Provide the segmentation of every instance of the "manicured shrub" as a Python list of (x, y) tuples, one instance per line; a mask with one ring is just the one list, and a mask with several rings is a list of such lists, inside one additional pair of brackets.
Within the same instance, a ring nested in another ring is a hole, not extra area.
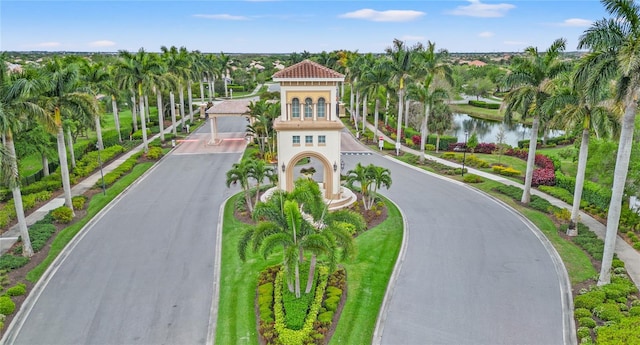
[(328, 323), (332, 321), (334, 313), (333, 311), (325, 311), (327, 312), (320, 313), (318, 316), (318, 321), (326, 323)]
[(158, 147), (150, 147), (147, 153), (146, 152), (146, 156), (148, 159), (157, 160), (159, 159), (163, 156), (163, 152), (162, 148)]
[(0, 257), (0, 270), (10, 270), (19, 268), (25, 265), (29, 262), (29, 258), (21, 256), (16, 256), (9, 254), (5, 254)]
[(545, 213), (549, 213), (552, 205), (548, 200), (542, 198), (535, 195), (531, 195), (531, 200), (528, 206), (532, 208)]
[(584, 317), (577, 320), (580, 327), (594, 328), (596, 326), (596, 322), (590, 317)]
[(498, 165), (494, 165), (493, 167), (492, 165), (492, 171), (495, 173), (505, 176), (521, 176), (522, 172), (511, 167), (506, 167)]
[(332, 296), (332, 297), (327, 298), (324, 302), (325, 307), (330, 311), (336, 311), (339, 303), (340, 301), (340, 297), (336, 296)]
[(629, 309), (629, 316), (633, 317), (636, 316), (640, 316), (640, 306), (634, 306)]
[(578, 319), (585, 317), (591, 317), (592, 315), (591, 311), (585, 308), (576, 308), (574, 312), (574, 316), (577, 320)]
[(23, 283), (19, 283), (14, 286), (7, 289), (6, 294), (9, 296), (18, 296), (25, 295), (26, 293), (26, 285)]
[(600, 345), (621, 345), (640, 344), (640, 332), (637, 331), (640, 329), (640, 317), (629, 317), (621, 320), (617, 323), (604, 327), (598, 328), (598, 332), (597, 343)]
[(61, 206), (51, 211), (51, 213), (55, 221), (59, 223), (66, 224), (70, 223), (73, 219), (73, 213), (71, 209), (69, 207), (65, 206)]
[(574, 306), (577, 308), (584, 308), (589, 310), (593, 310), (596, 307), (605, 302), (606, 296), (605, 292), (598, 290), (593, 290), (584, 294), (576, 296), (574, 300)]
[(51, 237), (55, 233), (57, 229), (53, 224), (41, 223), (36, 223), (29, 227), (29, 233), (32, 246), (32, 249), (36, 252), (40, 251)]
[(618, 304), (612, 303), (606, 303), (598, 306), (594, 308), (594, 314), (601, 319), (607, 321), (618, 321), (624, 317), (620, 310)]
[[(590, 340), (591, 336), (590, 329), (587, 327), (579, 327), (577, 330), (577, 336), (579, 340), (585, 338), (589, 338)], [(582, 341), (579, 342), (582, 343)]]
[(327, 297), (331, 297), (335, 296), (340, 297), (342, 294), (342, 290), (334, 286), (328, 286), (326, 289), (326, 293)]
[(79, 210), (83, 209), (86, 201), (86, 197), (81, 195), (80, 196), (76, 196), (72, 197), (72, 204), (74, 209)]
[(6, 296), (0, 296), (0, 314), (5, 315), (11, 315), (14, 311), (16, 306), (14, 302), (12, 301), (10, 297)]
[(464, 182), (469, 183), (480, 183), (485, 181), (480, 177), (480, 176), (472, 174), (466, 174), (463, 179)]

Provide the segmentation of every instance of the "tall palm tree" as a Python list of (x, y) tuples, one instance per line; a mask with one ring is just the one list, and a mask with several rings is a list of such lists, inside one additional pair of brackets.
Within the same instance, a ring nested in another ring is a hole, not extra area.
[(549, 97), (549, 88), (553, 79), (560, 74), (569, 70), (570, 66), (567, 62), (561, 60), (561, 53), (566, 47), (566, 39), (556, 39), (544, 53), (539, 53), (536, 47), (526, 47), (524, 56), (514, 58), (511, 65), (511, 72), (505, 78), (504, 83), (510, 90), (504, 98), (504, 114), (506, 122), (511, 122), (515, 112), (520, 114), (522, 120), (529, 117), (533, 118), (525, 178), (525, 183), (521, 203), (529, 203), (531, 195), (531, 187), (534, 165), (535, 154), (541, 118), (543, 118), (543, 106)]
[(589, 49), (590, 53), (585, 56), (583, 66), (578, 72), (587, 82), (587, 90), (598, 90), (597, 85), (615, 80), (615, 98), (622, 102), (624, 108), (612, 189), (612, 195), (608, 212), (604, 251), (598, 285), (604, 285), (610, 283), (612, 262), (619, 223), (625, 184), (628, 172), (634, 132), (634, 126), (640, 95), (640, 6), (634, 0), (600, 0), (612, 18), (604, 18), (596, 22), (582, 34), (579, 40), (578, 49)]
[[(86, 88), (86, 91), (98, 100), (101, 95), (100, 94), (105, 88), (103, 85), (107, 83), (110, 78), (106, 65), (99, 63), (92, 62), (88, 60), (84, 60), (84, 63), (81, 64), (81, 79)], [(100, 120), (101, 112), (98, 112), (94, 117), (94, 122), (93, 126), (96, 132), (98, 149), (104, 149), (101, 124)]]
[(253, 161), (249, 169), (248, 173), (248, 177), (253, 179), (256, 183), (255, 190), (256, 188), (254, 207), (257, 205), (260, 200), (260, 189), (265, 179), (272, 183), (274, 182), (277, 177), (277, 175), (272, 167), (263, 159)]
[(447, 50), (436, 51), (434, 42), (428, 41), (426, 48), (418, 52), (417, 70), (419, 75), (424, 78), (422, 85), (418, 90), (417, 94), (418, 98), (413, 97), (424, 105), (424, 115), (421, 122), (421, 144), (420, 146), (421, 154), (419, 159), (421, 164), (424, 160), (424, 153), (427, 135), (428, 126), (427, 125), (433, 109), (437, 104), (442, 103), (450, 97), (446, 87), (450, 87), (454, 85), (453, 74), (451, 67), (444, 60), (448, 54)]
[[(598, 137), (604, 135), (610, 138), (618, 135), (619, 127), (618, 112), (612, 106), (612, 102), (605, 102), (606, 90), (601, 90), (597, 93), (593, 92), (586, 93), (585, 80), (570, 79), (571, 75), (567, 72), (565, 77), (558, 78), (560, 85), (544, 106), (553, 109), (559, 109), (549, 123), (556, 128), (563, 128), (567, 132), (579, 132), (581, 137), (573, 200), (570, 223), (567, 229), (567, 236), (577, 236), (577, 226), (581, 199), (585, 178), (585, 174), (588, 154), (589, 140), (592, 132)], [(597, 87), (606, 87), (602, 84)], [(593, 95), (597, 99), (591, 99)]]
[(371, 209), (377, 197), (377, 191), (382, 187), (390, 188), (392, 182), (390, 172), (388, 169), (370, 164), (365, 166), (360, 163), (357, 163), (355, 168), (347, 172), (346, 182), (348, 186), (352, 187), (356, 183), (359, 185), (364, 208), (367, 210)]
[(63, 120), (71, 118), (75, 115), (80, 114), (87, 114), (87, 117), (95, 117), (99, 110), (95, 97), (87, 93), (78, 91), (80, 87), (79, 80), (80, 80), (79, 67), (75, 61), (57, 56), (46, 62), (42, 69), (41, 82), (44, 87), (44, 91), (40, 94), (43, 107), (48, 113), (54, 123), (55, 127), (65, 201), (65, 205), (73, 211), (73, 207), (71, 197), (71, 190), (64, 135)]
[(239, 183), (244, 193), (246, 207), (250, 213), (253, 213), (253, 205), (251, 201), (251, 196), (250, 189), (251, 187), (249, 179), (250, 177), (251, 161), (247, 159), (244, 159), (238, 163), (234, 163), (231, 168), (226, 174), (226, 185), (228, 189), (232, 185)]
[(422, 45), (420, 44), (413, 47), (407, 47), (405, 42), (395, 38), (392, 46), (385, 49), (386, 54), (391, 58), (392, 79), (398, 85), (397, 87), (398, 105), (396, 143), (397, 146), (401, 145), (402, 139), (401, 135), (402, 125), (402, 118), (403, 106), (405, 99), (405, 87), (407, 82), (411, 80), (412, 76), (415, 71), (415, 66), (416, 52), (422, 50)]
[[(180, 49), (174, 46), (169, 47), (161, 46), (162, 55), (162, 59), (167, 68), (168, 72), (176, 78), (177, 82), (177, 86), (179, 93), (181, 117), (184, 125), (186, 122), (184, 108), (184, 99), (183, 82), (187, 79), (189, 72), (189, 56), (186, 50)], [(171, 104), (172, 108), (176, 105)], [(173, 93), (172, 89), (169, 94)], [(173, 125), (175, 129), (175, 123)]]
[(137, 91), (141, 121), (144, 152), (148, 151), (147, 131), (145, 115), (144, 97), (146, 92), (164, 72), (162, 64), (157, 55), (148, 53), (141, 47), (137, 53), (133, 54), (125, 50), (119, 52), (120, 59), (117, 64), (119, 71), (119, 85), (126, 89), (133, 89)]
[(385, 96), (387, 89), (388, 82), (391, 76), (391, 72), (388, 59), (378, 59), (372, 67), (366, 70), (362, 76), (363, 91), (375, 100), (374, 113), (374, 139), (377, 140), (378, 134), (378, 127), (380, 102)]
[(17, 159), (13, 137), (14, 132), (19, 130), (28, 117), (33, 117), (43, 119), (47, 118), (45, 111), (36, 103), (32, 101), (32, 97), (38, 97), (37, 80), (32, 73), (26, 71), (14, 74), (9, 72), (5, 63), (5, 55), (3, 52), (0, 56), (0, 128), (5, 144), (0, 151), (0, 166), (2, 179), (12, 191), (20, 235), (23, 243), (23, 255), (27, 257), (33, 256), (33, 252), (26, 222), (20, 187), (20, 179)]
[(218, 72), (221, 76), (221, 78), (223, 78), (224, 83), (225, 97), (228, 97), (228, 78), (230, 75), (231, 60), (230, 56), (226, 55), (222, 52), (221, 52), (219, 56), (217, 58), (218, 63), (217, 68), (218, 66)]
[(118, 106), (117, 101), (119, 94), (120, 96), (121, 91), (117, 84), (117, 77), (116, 72), (117, 70), (114, 65), (109, 65), (108, 68), (109, 77), (103, 85), (105, 92), (110, 96), (111, 100), (112, 111), (114, 119), (114, 123), (118, 135), (118, 139), (121, 144), (122, 142), (122, 138), (120, 124), (120, 120), (118, 112)]

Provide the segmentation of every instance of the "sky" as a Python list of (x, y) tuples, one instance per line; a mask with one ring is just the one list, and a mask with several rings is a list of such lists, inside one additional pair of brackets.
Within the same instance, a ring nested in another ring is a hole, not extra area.
[(610, 17), (598, 0), (535, 1), (513, 0), (491, 1), (487, 0), (443, 1), (417, 0), (410, 1), (356, 0), (323, 1), (311, 0), (210, 0), (190, 1), (150, 0), (86, 0), (64, 1), (0, 0), (0, 51), (66, 51), (99, 52), (136, 51), (142, 48), (150, 52), (158, 52), (162, 46), (175, 46), (208, 53), (292, 53), (346, 50), (362, 53), (383, 53), (396, 38), (408, 44), (434, 42), (437, 49), (445, 49), (451, 52), (520, 52), (532, 46), (544, 51), (558, 38), (567, 39), (566, 51), (576, 51), (580, 35), (595, 21)]

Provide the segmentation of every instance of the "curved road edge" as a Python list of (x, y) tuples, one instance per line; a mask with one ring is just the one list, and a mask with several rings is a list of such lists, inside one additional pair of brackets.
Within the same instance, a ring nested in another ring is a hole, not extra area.
[(409, 234), (409, 224), (401, 208), (391, 199), (387, 198), (400, 212), (403, 222), (403, 237), (399, 253), (387, 286), (378, 315), (372, 341), (372, 345), (380, 345), (381, 343), (384, 326), (388, 309), (388, 303), (393, 295), (395, 284), (402, 268), (405, 257)]
[(147, 177), (168, 155), (167, 153), (151, 167), (113, 199), (82, 227), (56, 257), (38, 280), (13, 319), (0, 341), (0, 345), (13, 344), (17, 336), (38, 299), (47, 285), (71, 252), (86, 235), (96, 223), (126, 195), (130, 189), (137, 185)]
[[(573, 302), (571, 285), (566, 268), (559, 254), (549, 240), (540, 229), (521, 213), (497, 198), (491, 195), (462, 182), (450, 179), (414, 166), (394, 158), (388, 155), (381, 155), (377, 152), (370, 150), (383, 157), (406, 167), (457, 185), (462, 186), (477, 193), (487, 197), (517, 216), (532, 232), (538, 239), (548, 253), (554, 265), (558, 279), (560, 290), (560, 298), (562, 302), (563, 326), (563, 334), (564, 344), (577, 344), (577, 339), (574, 320), (573, 319)], [(389, 300), (392, 298), (394, 286), (404, 260), (404, 252), (409, 231), (408, 223), (401, 208), (396, 205), (400, 211), (403, 218), (403, 223), (405, 227), (403, 234), (403, 240), (402, 247), (388, 285), (377, 320), (372, 345), (380, 345), (384, 328)]]
[(231, 198), (236, 195), (232, 195), (225, 200), (220, 206), (219, 211), (219, 218), (217, 224), (216, 237), (214, 267), (214, 276), (212, 300), (206, 344), (215, 344), (216, 331), (217, 327), (218, 309), (220, 289), (219, 290), (220, 282), (221, 260), (222, 238), (223, 233), (224, 213), (227, 204)]

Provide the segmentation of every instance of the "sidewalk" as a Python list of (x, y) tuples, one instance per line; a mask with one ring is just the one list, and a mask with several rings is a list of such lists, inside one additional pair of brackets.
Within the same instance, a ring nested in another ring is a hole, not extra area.
[[(64, 194), (58, 197), (53, 199), (26, 217), (26, 222), (28, 227), (42, 219), (52, 210), (64, 205)], [(18, 225), (16, 224), (0, 235), (0, 255), (5, 254), (17, 241), (20, 235)], [(94, 187), (101, 178), (101, 172), (98, 170), (71, 188), (71, 196), (83, 195), (86, 191)], [(115, 169), (133, 155), (143, 150), (143, 143), (134, 148), (113, 161), (108, 165), (103, 166), (102, 170), (105, 175)], [(152, 137), (148, 138), (148, 143), (160, 137), (160, 132)], [(174, 126), (170, 126), (164, 129), (165, 134), (170, 134)], [(179, 129), (183, 120), (182, 119), (176, 125)]]
[[(631, 245), (618, 236), (616, 243), (615, 253), (625, 264), (626, 271), (637, 287), (640, 288), (640, 252), (636, 251)], [(584, 224), (601, 239), (604, 240), (606, 231), (606, 226), (596, 220), (588, 214), (580, 211), (580, 221)], [(499, 176), (474, 169), (469, 167), (465, 167), (468, 172), (482, 177), (486, 179), (493, 180), (508, 185), (524, 188), (522, 184), (513, 181)], [(550, 202), (554, 206), (571, 210), (572, 206), (563, 201), (542, 192), (532, 187), (531, 194), (544, 198)], [(435, 162), (457, 168), (461, 168), (460, 164), (429, 155), (425, 153), (425, 158)], [(421, 152), (401, 145), (401, 151), (420, 156)], [(378, 136), (382, 136), (386, 142), (395, 143), (394, 141), (379, 130), (378, 131)], [(373, 131), (376, 130), (372, 124), (367, 123), (366, 127)]]

